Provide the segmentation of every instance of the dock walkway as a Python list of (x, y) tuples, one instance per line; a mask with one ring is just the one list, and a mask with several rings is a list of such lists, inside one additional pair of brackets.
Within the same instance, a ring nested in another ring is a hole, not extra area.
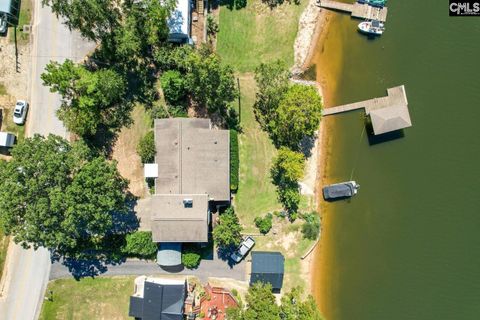
[(387, 89), (387, 96), (385, 97), (375, 98), (354, 103), (347, 104), (334, 107), (326, 108), (322, 110), (322, 115), (326, 116), (346, 112), (360, 109), (364, 108), (367, 115), (373, 110), (393, 106), (408, 105), (408, 103), (405, 91), (404, 85), (395, 87)]
[(335, 1), (329, 0), (318, 0), (317, 5), (320, 7), (340, 11), (350, 13), (353, 18), (376, 20), (383, 22), (387, 21), (386, 20), (388, 11), (387, 7), (380, 8), (376, 7), (369, 6), (368, 4), (362, 4), (356, 2), (352, 4), (348, 3), (343, 3)]

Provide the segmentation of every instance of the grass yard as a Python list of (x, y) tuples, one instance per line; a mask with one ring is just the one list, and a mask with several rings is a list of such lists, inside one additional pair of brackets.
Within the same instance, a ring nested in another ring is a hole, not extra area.
[(122, 128), (114, 147), (112, 157), (114, 159), (118, 162), (117, 167), (121, 175), (125, 178), (129, 180), (129, 190), (134, 196), (143, 197), (149, 192), (146, 187), (142, 162), (136, 150), (139, 141), (147, 132), (151, 130), (151, 126), (152, 120), (142, 105), (136, 105), (132, 113), (133, 124), (129, 127)]
[[(23, 44), (28, 43), (29, 39), (29, 33), (23, 32), (23, 25), (30, 25), (33, 10), (32, 7), (32, 0), (21, 0), (19, 19), (17, 27), (17, 40), (19, 44)], [(14, 28), (10, 26), (9, 31), (10, 41), (13, 42), (15, 41), (14, 34)]]
[(245, 8), (239, 9), (229, 9), (230, 1), (220, 6), (219, 23), (220, 31), (217, 36), (217, 51), (225, 62), (231, 65), (239, 72), (253, 71), (259, 63), (280, 59), (284, 61), (289, 66), (293, 64), (294, 54), (293, 44), (297, 33), (299, 17), (306, 5), (308, 0), (301, 0), (299, 5), (286, 2), (281, 6), (271, 9), (259, 0), (248, 0)]
[(92, 319), (103, 319), (107, 320), (124, 319), (132, 319), (128, 317), (129, 299), (134, 290), (134, 282), (135, 276), (130, 276), (126, 277), (99, 277), (94, 279), (86, 278), (79, 281), (72, 279), (61, 279), (50, 282), (48, 286), (46, 296), (49, 297), (49, 291), (53, 290), (53, 301), (44, 301), (40, 318), (42, 320), (47, 320), (54, 319), (58, 320), (67, 319), (75, 320)]
[(8, 93), (6, 88), (3, 82), (0, 82), (0, 96), (5, 95), (9, 94)]
[(240, 178), (238, 191), (235, 197), (235, 204), (236, 212), (245, 228), (245, 232), (258, 232), (257, 228), (254, 226), (253, 219), (258, 216), (274, 210), (280, 210), (282, 206), (277, 200), (276, 189), (271, 181), (270, 174), (270, 170), (272, 158), (276, 155), (276, 150), (266, 133), (261, 130), (255, 118), (253, 111), (253, 105), (255, 98), (255, 82), (252, 75), (245, 75), (240, 77), (241, 99), (241, 125), (244, 132), (239, 137)]

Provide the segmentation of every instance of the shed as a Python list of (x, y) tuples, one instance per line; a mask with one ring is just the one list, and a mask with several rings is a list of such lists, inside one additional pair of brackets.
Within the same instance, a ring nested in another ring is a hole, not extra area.
[(15, 135), (11, 133), (5, 132), (0, 132), (0, 146), (5, 147), (11, 147), (14, 145), (15, 139)]
[(283, 256), (280, 252), (275, 252), (254, 251), (252, 254), (252, 268), (250, 280), (250, 286), (257, 282), (269, 283), (272, 287), (272, 292), (280, 292), (283, 284), (284, 270), (284, 262), (285, 260)]
[(19, 1), (13, 0), (0, 0), (0, 20), (2, 19), (6, 19), (12, 22), (17, 23), (18, 9)]
[(167, 24), (169, 28), (169, 32), (168, 41), (176, 43), (190, 43), (191, 26), (190, 28), (191, 20), (191, 10), (192, 6), (190, 0), (178, 0), (176, 3), (176, 7), (171, 14), (167, 21)]

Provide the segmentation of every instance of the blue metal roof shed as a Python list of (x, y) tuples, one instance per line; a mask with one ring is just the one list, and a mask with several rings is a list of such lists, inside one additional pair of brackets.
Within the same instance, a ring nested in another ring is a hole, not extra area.
[(272, 292), (280, 292), (283, 284), (284, 270), (284, 262), (285, 260), (283, 256), (280, 252), (273, 252), (254, 251), (252, 254), (252, 268), (250, 282), (250, 286), (257, 282), (269, 283), (272, 287)]

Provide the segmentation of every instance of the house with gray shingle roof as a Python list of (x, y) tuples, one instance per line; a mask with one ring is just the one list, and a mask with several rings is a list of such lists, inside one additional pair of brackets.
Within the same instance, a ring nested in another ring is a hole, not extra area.
[[(150, 200), (148, 208), (149, 212), (149, 227), (152, 232), (153, 241), (160, 243), (208, 242), (210, 218), (210, 208), (220, 204), (230, 204), (230, 139), (228, 130), (213, 129), (210, 119), (184, 118), (173, 118), (169, 119), (155, 119), (154, 130), (156, 152), (155, 163), (147, 166), (146, 177), (155, 178), (155, 193)], [(174, 261), (165, 261), (163, 265), (173, 265)], [(169, 252), (167, 256), (172, 257), (171, 250), (172, 246), (168, 245)], [(159, 254), (162, 249), (161, 244)]]

